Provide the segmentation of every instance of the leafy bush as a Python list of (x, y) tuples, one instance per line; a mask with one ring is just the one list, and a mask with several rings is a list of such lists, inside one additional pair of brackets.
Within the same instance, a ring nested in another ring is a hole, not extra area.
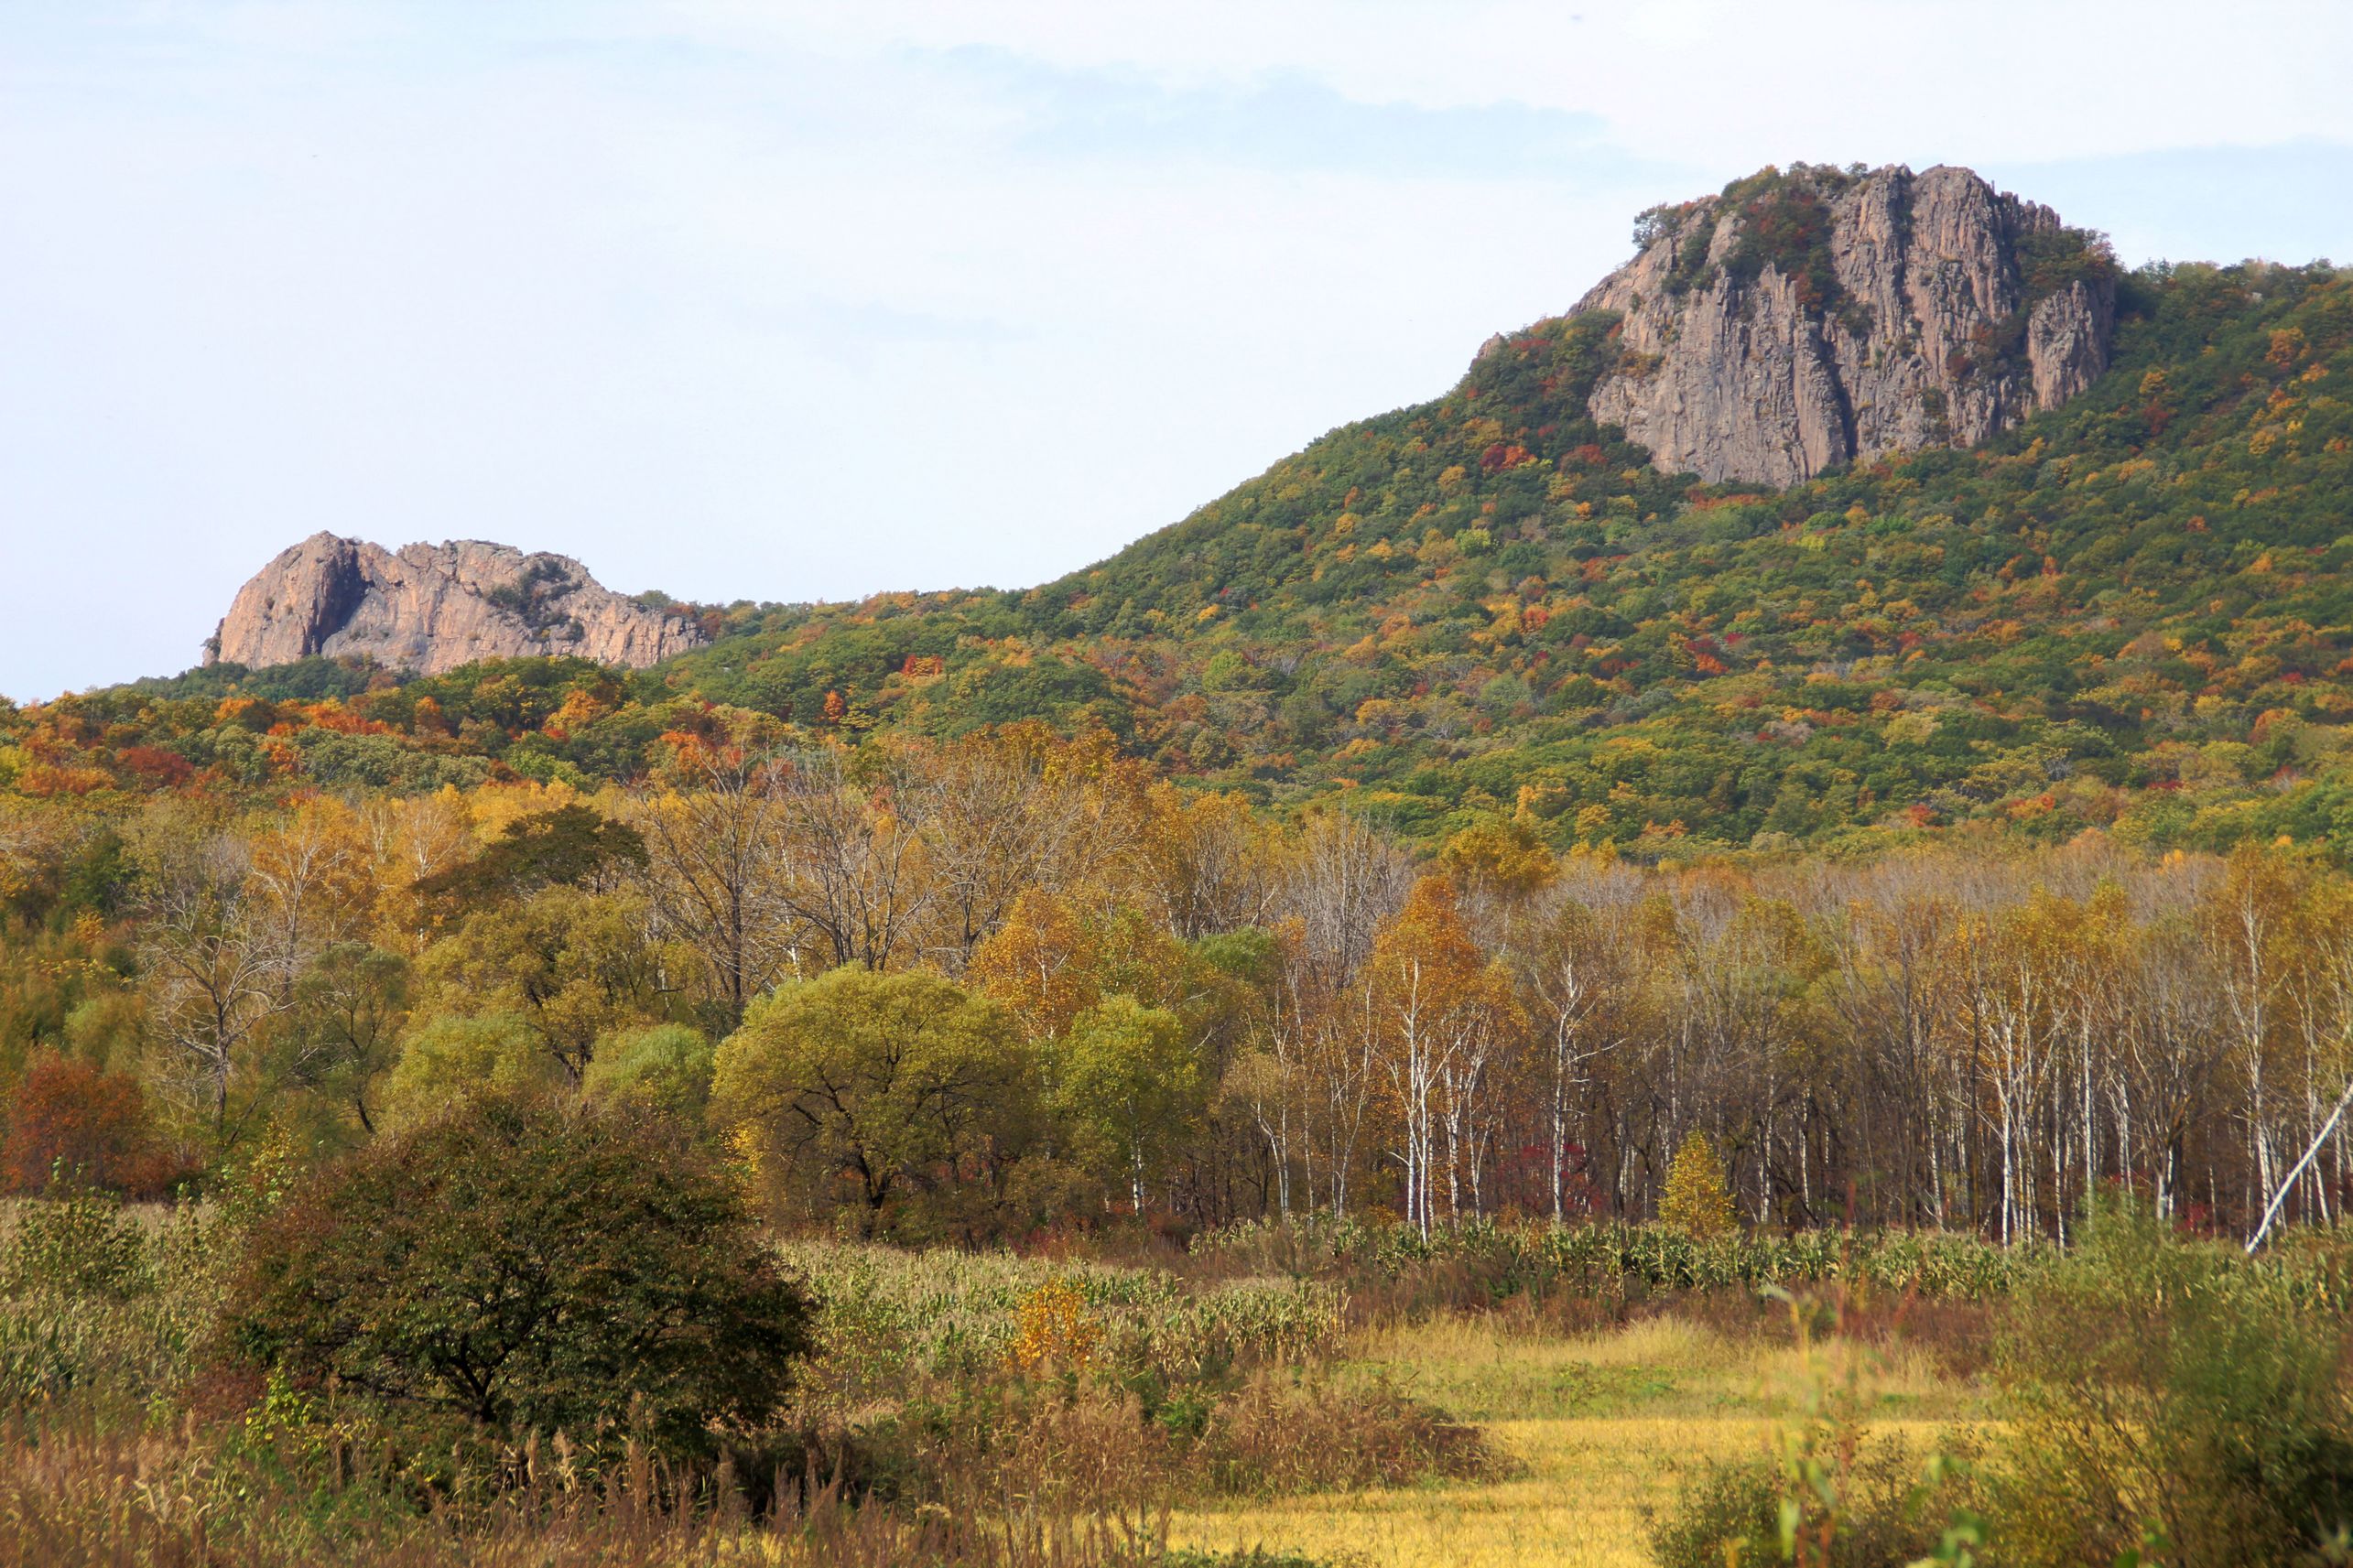
[(462, 1105), (413, 1129), (380, 1139), (320, 1173), (254, 1229), (232, 1309), (233, 1332), (246, 1358), (309, 1385), (328, 1381), (390, 1406), (454, 1414), (493, 1434), (564, 1431), (577, 1443), (629, 1427), (670, 1454), (707, 1453), (716, 1430), (754, 1429), (775, 1415), (808, 1342), (808, 1303), (754, 1233), (732, 1188), (672, 1130), (654, 1119), (492, 1098)]
[[(1970, 1471), (1941, 1453), (1928, 1460), (1924, 1476), (1903, 1437), (1871, 1433), (1867, 1383), (1872, 1354), (1851, 1341), (1817, 1344), (1812, 1326), (1823, 1314), (1842, 1331), (1847, 1326), (1845, 1293), (1808, 1300), (1774, 1286), (1766, 1293), (1786, 1303), (1798, 1354), (1794, 1419), (1782, 1426), (1777, 1457), (1711, 1462), (1684, 1483), (1669, 1510), (1651, 1521), (1653, 1552), (1665, 1568), (1778, 1560), (1807, 1568), (1903, 1568), (1927, 1561), (1953, 1561), (1949, 1549), (1978, 1541), (1980, 1532)], [(1947, 1446), (1973, 1453), (1975, 1441), (1965, 1434), (1946, 1438)]]
[(1648, 1541), (1660, 1568), (1721, 1568), (1728, 1561), (1762, 1563), (1794, 1560), (1813, 1568), (1903, 1568), (1931, 1557), (1945, 1530), (1930, 1493), (1917, 1483), (1908, 1453), (1898, 1440), (1864, 1442), (1827, 1487), (1816, 1488), (1769, 1457), (1711, 1461), (1684, 1480), (1669, 1508), (1652, 1520)]
[(14, 1296), (46, 1293), (72, 1297), (125, 1299), (143, 1292), (153, 1284), (149, 1249), (143, 1228), (107, 1197), (83, 1195), (71, 1198), (26, 1201), (16, 1206), (14, 1227), (0, 1256), (0, 1292)]
[[(2297, 1264), (2250, 1268), (2233, 1249), (2180, 1240), (2137, 1207), (2115, 1203), (2095, 1214), (2079, 1248), (2039, 1274), (2012, 1304), (2000, 1358), (2013, 1435), (1995, 1500), (2003, 1560), (2026, 1564), (2121, 1561), (2160, 1538), (2167, 1563), (2301, 1563), (2341, 1546), (2353, 1524), (2353, 1420), (2345, 1360), (2353, 1340), (2344, 1312)], [(2319, 1272), (2339, 1273), (2332, 1258)]]

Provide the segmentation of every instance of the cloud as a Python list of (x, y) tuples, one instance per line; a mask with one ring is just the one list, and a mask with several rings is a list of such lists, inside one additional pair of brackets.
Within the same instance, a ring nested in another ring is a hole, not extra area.
[(932, 57), (942, 70), (988, 85), (1020, 109), (1022, 125), (1008, 146), (1023, 156), (1065, 158), (1197, 162), (1283, 172), (1344, 172), (1393, 178), (1444, 177), (1485, 180), (1542, 175), (1575, 177), (1604, 160), (1623, 168), (1631, 160), (1609, 143), (1599, 116), (1508, 101), (1472, 106), (1429, 107), (1404, 102), (1366, 103), (1296, 70), (1252, 81), (1207, 84), (1175, 83), (1132, 66), (1081, 70), (1053, 67), (999, 49), (968, 46)]

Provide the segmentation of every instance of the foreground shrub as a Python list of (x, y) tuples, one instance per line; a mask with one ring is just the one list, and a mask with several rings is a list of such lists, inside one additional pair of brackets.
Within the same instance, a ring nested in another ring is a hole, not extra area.
[(1111, 1513), (1215, 1498), (1265, 1498), (1491, 1477), (1502, 1466), (1477, 1432), (1391, 1390), (1343, 1390), (1263, 1374), (1226, 1386), (1132, 1386), (1079, 1378), (984, 1383), (970, 1379), (921, 1384), (895, 1411), (853, 1435), (845, 1467), (880, 1498), (959, 1507), (1001, 1507), (1007, 1499), (1052, 1514)]
[(1649, 1543), (1659, 1568), (1722, 1568), (1726, 1563), (1765, 1563), (1795, 1560), (1812, 1568), (1900, 1568), (1933, 1558), (1949, 1519), (1936, 1494), (1922, 1486), (1911, 1456), (1897, 1440), (1865, 1441), (1838, 1465), (1835, 1478), (1793, 1474), (1789, 1465), (1766, 1457), (1710, 1461), (1683, 1481), (1673, 1503), (1650, 1524)]
[(2139, 1208), (2113, 1205), (2095, 1214), (2077, 1249), (2043, 1272), (2011, 1304), (1999, 1357), (2012, 1426), (1996, 1516), (2003, 1561), (2030, 1564), (2121, 1562), (2158, 1540), (2165, 1564), (2264, 1564), (2317, 1561), (2342, 1547), (2353, 1517), (2353, 1415), (2348, 1398), (2348, 1322), (2326, 1287), (2339, 1271), (2293, 1263), (2250, 1268), (2234, 1249), (2182, 1241)]
[[(1792, 1562), (1803, 1568), (1905, 1568), (1922, 1563), (1970, 1561), (1957, 1550), (1979, 1540), (1977, 1489), (1966, 1462), (1978, 1444), (1967, 1433), (1946, 1433), (1942, 1452), (1922, 1465), (1902, 1438), (1872, 1433), (1869, 1390), (1878, 1358), (1867, 1346), (1847, 1336), (1849, 1302), (1843, 1290), (1812, 1300), (1773, 1286), (1767, 1293), (1785, 1304), (1798, 1357), (1792, 1394), (1795, 1416), (1780, 1429), (1777, 1457), (1710, 1462), (1683, 1482), (1670, 1509), (1652, 1519), (1649, 1534), (1654, 1558), (1665, 1568), (1711, 1568), (1719, 1563)], [(1816, 1341), (1817, 1323), (1836, 1329), (1835, 1340)]]
[(754, 1233), (732, 1189), (668, 1124), (639, 1116), (496, 1098), (458, 1105), (434, 1119), (375, 1141), (322, 1172), (253, 1229), (230, 1319), (245, 1357), (305, 1386), (327, 1383), (387, 1405), (455, 1415), (491, 1433), (566, 1433), (576, 1442), (632, 1428), (671, 1456), (709, 1453), (716, 1430), (750, 1430), (776, 1414), (808, 1340), (808, 1303)]

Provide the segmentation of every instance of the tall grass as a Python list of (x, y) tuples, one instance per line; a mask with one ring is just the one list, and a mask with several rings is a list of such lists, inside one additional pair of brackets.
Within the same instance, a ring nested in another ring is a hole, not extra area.
[(781, 1253), (811, 1287), (819, 1303), (820, 1360), (810, 1375), (845, 1404), (900, 1387), (912, 1371), (944, 1377), (998, 1373), (1014, 1359), (1025, 1303), (1051, 1285), (1071, 1286), (1101, 1335), (1097, 1353), (1103, 1364), (1182, 1378), (1259, 1366), (1306, 1366), (1335, 1352), (1346, 1325), (1346, 1292), (1332, 1284), (1274, 1276), (1193, 1282), (1161, 1270), (1018, 1257), (1009, 1253), (908, 1252), (879, 1246), (797, 1240), (782, 1243)]
[(1171, 1562), (1158, 1521), (1016, 1510), (986, 1517), (856, 1507), (836, 1487), (781, 1490), (775, 1507), (752, 1518), (726, 1487), (694, 1488), (639, 1459), (591, 1487), (544, 1469), (480, 1509), (390, 1509), (355, 1476), (340, 1488), (321, 1489), (248, 1455), (212, 1454), (176, 1431), (122, 1432), (75, 1421), (0, 1429), (0, 1566), (28, 1568), (298, 1568), (331, 1563), (406, 1568), (1144, 1568)]

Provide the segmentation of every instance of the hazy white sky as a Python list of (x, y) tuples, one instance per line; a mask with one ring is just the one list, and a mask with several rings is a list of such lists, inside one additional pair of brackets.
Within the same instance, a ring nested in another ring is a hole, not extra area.
[(0, 691), (22, 699), (189, 665), (238, 584), (281, 547), (321, 527), (384, 541), (486, 537), (578, 556), (609, 586), (703, 599), (840, 599), (890, 587), (1025, 586), (1083, 565), (1183, 514), (1333, 425), (1442, 391), (1489, 333), (1561, 310), (1627, 253), (1631, 214), (1775, 161), (1962, 162), (2115, 238), (2126, 259), (2353, 256), (2353, 6), (2331, 3), (1609, 3), (1605, 0), (1156, 0), (344, 4), (0, 0)]

